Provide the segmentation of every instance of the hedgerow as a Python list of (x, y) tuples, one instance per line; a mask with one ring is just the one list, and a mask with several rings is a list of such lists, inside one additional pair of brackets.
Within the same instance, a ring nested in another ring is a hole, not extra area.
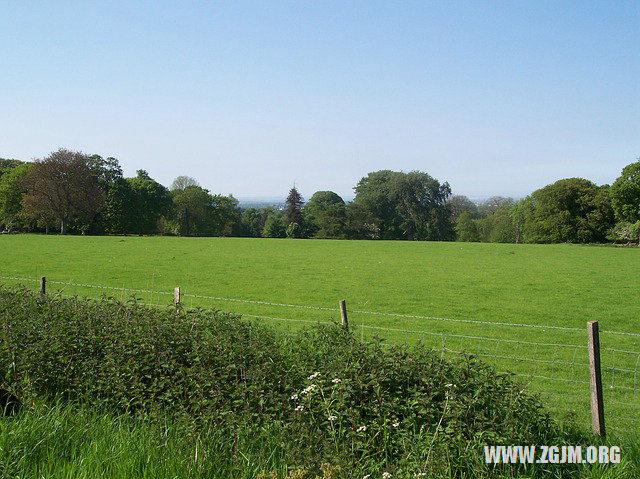
[[(217, 311), (160, 309), (143, 306), (134, 300), (124, 303), (109, 298), (99, 301), (40, 296), (25, 290), (0, 287), (0, 371), (3, 385), (28, 404), (39, 399), (60, 400), (158, 419), (167, 418), (191, 423), (194, 432), (215, 425), (217, 430), (228, 430), (231, 441), (238, 426), (250, 424), (258, 432), (277, 424), (287, 446), (286, 457), (290, 465), (318, 472), (322, 464), (330, 464), (343, 471), (389, 472), (399, 476), (427, 472), (431, 475), (472, 476), (509, 471), (484, 464), (483, 444), (561, 444), (570, 439), (545, 411), (539, 399), (508, 375), (500, 374), (471, 355), (449, 360), (423, 346), (386, 346), (382, 340), (362, 341), (338, 326), (316, 326), (287, 336), (257, 321), (245, 321), (238, 316)], [(574, 466), (552, 467), (555, 475), (575, 472)], [(529, 473), (544, 474), (543, 466), (538, 466)]]

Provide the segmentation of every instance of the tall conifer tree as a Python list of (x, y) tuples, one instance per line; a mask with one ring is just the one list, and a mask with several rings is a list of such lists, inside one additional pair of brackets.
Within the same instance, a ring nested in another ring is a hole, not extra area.
[(288, 196), (286, 200), (285, 223), (285, 227), (292, 223), (296, 223), (302, 227), (303, 221), (302, 212), (302, 208), (304, 201), (302, 197), (294, 186), (289, 192)]

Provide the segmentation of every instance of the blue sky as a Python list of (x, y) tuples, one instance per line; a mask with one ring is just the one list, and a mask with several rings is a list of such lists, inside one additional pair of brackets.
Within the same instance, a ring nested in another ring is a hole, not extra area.
[(307, 199), (316, 190), (329, 189), (349, 197), (358, 179), (378, 169), (423, 170), (441, 181), (448, 181), (454, 192), (478, 198), (493, 195), (522, 196), (559, 178), (581, 176), (600, 184), (613, 182), (624, 166), (640, 156), (640, 2), (530, 1), (455, 2), (285, 1), (255, 2), (2, 2), (0, 21), (0, 156), (26, 160), (44, 157), (59, 146), (118, 158), (129, 176), (141, 167), (166, 186), (178, 175), (191, 175), (213, 192), (240, 196), (284, 196), (294, 182)]

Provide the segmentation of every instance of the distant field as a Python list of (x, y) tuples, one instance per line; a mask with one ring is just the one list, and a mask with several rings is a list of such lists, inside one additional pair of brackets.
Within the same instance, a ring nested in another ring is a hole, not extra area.
[[(146, 303), (171, 304), (173, 287), (181, 286), (185, 306), (215, 308), (244, 314), (246, 318), (267, 317), (285, 329), (312, 321), (338, 321), (338, 301), (346, 298), (351, 327), (363, 336), (377, 335), (393, 342), (425, 341), (438, 348), (479, 354), (502, 370), (511, 370), (535, 389), (549, 396), (549, 406), (560, 411), (575, 410), (581, 423), (588, 423), (589, 390), (586, 348), (586, 321), (600, 321), (607, 416), (610, 424), (626, 430), (640, 429), (640, 319), (638, 313), (640, 249), (567, 245), (531, 245), (409, 242), (151, 237), (70, 237), (26, 235), (0, 236), (1, 276), (31, 279), (25, 284), (36, 289), (36, 277), (47, 276), (50, 291), (98, 297), (104, 294), (127, 300), (134, 292), (65, 285), (58, 282), (154, 291), (159, 293), (134, 293)], [(252, 303), (245, 300), (310, 307), (302, 308)], [(13, 284), (17, 281), (0, 278), (4, 284)]]

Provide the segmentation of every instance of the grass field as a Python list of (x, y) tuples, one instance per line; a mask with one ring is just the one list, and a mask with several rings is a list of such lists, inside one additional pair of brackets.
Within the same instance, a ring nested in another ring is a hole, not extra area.
[[(351, 328), (363, 336), (375, 334), (394, 342), (426, 341), (439, 349), (477, 353), (501, 370), (511, 370), (534, 389), (547, 396), (550, 407), (561, 413), (574, 410), (581, 424), (588, 425), (589, 390), (586, 321), (600, 321), (606, 416), (611, 427), (620, 431), (640, 429), (640, 395), (638, 388), (640, 357), (640, 331), (637, 310), (640, 258), (638, 249), (571, 245), (529, 245), (409, 242), (147, 237), (69, 237), (26, 235), (7, 235), (0, 237), (2, 283), (16, 283), (8, 278), (27, 278), (29, 287), (36, 288), (36, 278), (47, 276), (49, 291), (96, 297), (106, 294), (127, 300), (133, 293), (118, 288), (154, 291), (159, 293), (134, 293), (146, 303), (171, 304), (173, 287), (181, 286), (184, 306), (214, 308), (270, 319), (285, 329), (298, 327), (306, 321), (338, 321), (338, 300), (346, 298)], [(103, 289), (68, 285), (60, 282), (107, 286)], [(251, 301), (289, 305), (260, 304)]]

